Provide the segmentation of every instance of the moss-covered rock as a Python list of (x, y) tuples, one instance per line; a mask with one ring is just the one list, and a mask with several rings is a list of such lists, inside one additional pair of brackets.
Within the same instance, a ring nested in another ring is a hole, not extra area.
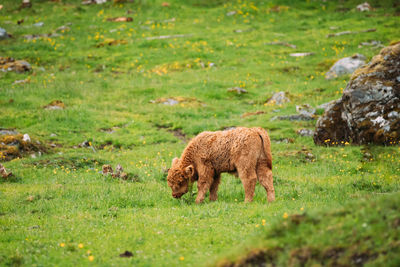
[(326, 110), (323, 116), (318, 120), (314, 137), (314, 143), (321, 145), (335, 145), (350, 142), (357, 144), (363, 144), (372, 143), (389, 145), (399, 143), (400, 137), (400, 42), (396, 42), (381, 50), (380, 54), (374, 57), (369, 64), (355, 71), (343, 94), (342, 98), (336, 101), (330, 108)]

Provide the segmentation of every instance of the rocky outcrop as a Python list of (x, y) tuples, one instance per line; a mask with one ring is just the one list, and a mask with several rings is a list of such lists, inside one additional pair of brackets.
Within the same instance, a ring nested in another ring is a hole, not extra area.
[(400, 41), (382, 49), (380, 53), (373, 58), (370, 63), (354, 72), (341, 98), (335, 101), (332, 105), (317, 122), (316, 129), (314, 136), (314, 143), (321, 145), (336, 145), (346, 143), (364, 144), (371, 143), (390, 145), (400, 142)]

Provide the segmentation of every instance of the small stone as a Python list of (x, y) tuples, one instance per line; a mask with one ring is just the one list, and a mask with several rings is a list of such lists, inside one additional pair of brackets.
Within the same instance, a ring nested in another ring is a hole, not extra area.
[(83, 6), (84, 5), (95, 4), (102, 4), (107, 2), (107, 0), (84, 0), (86, 1), (82, 1)]
[(33, 25), (33, 26), (38, 27), (42, 27), (44, 24), (44, 22), (39, 22), (34, 24)]
[(310, 129), (300, 129), (296, 131), (297, 134), (304, 137), (309, 137), (314, 135), (314, 131)]
[(274, 94), (271, 98), (267, 100), (266, 104), (275, 105), (281, 105), (285, 103), (290, 102), (290, 99), (286, 97), (285, 92), (281, 91)]
[(233, 88), (228, 88), (227, 91), (229, 92), (233, 92), (239, 95), (242, 94), (248, 93), (246, 92), (248, 91), (241, 87), (231, 87)]
[(113, 174), (113, 170), (111, 165), (107, 164), (106, 164), (102, 166), (102, 174), (105, 175), (111, 175)]
[(22, 141), (23, 140), (25, 142), (31, 142), (30, 136), (28, 134), (24, 134), (23, 137)]
[(0, 135), (17, 135), (18, 133), (17, 131), (8, 129), (4, 129), (0, 128)]
[(52, 134), (51, 132), (50, 137), (56, 137), (57, 135), (53, 133)]
[(123, 168), (119, 163), (116, 167), (116, 173), (117, 175), (123, 172)]
[(276, 116), (275, 115), (272, 119), (271, 117), (271, 121), (280, 120), (300, 121), (302, 121), (315, 120), (314, 116), (311, 116), (303, 114), (294, 114), (294, 115)]
[(310, 52), (306, 52), (302, 53), (291, 53), (290, 56), (295, 57), (302, 57), (314, 55), (316, 53)]
[(371, 11), (372, 8), (371, 7), (369, 3), (367, 2), (365, 2), (359, 5), (357, 5), (356, 9), (361, 12), (367, 11)]
[(119, 177), (124, 180), (127, 180), (129, 177), (127, 173), (125, 172), (121, 172), (123, 173), (120, 173)]
[(30, 1), (31, 0), (23, 0), (21, 6), (21, 8), (28, 8), (32, 7), (32, 5)]
[(167, 99), (166, 101), (162, 102), (162, 104), (171, 106), (175, 105), (179, 103), (177, 100), (173, 99), (169, 99), (171, 98)]
[(24, 79), (22, 80), (17, 80), (13, 82), (13, 85), (18, 84), (22, 84), (30, 82), (29, 81), (29, 79)]
[(339, 77), (347, 74), (351, 74), (357, 69), (365, 64), (365, 56), (364, 56), (360, 54), (356, 54), (351, 57), (342, 58), (335, 63), (326, 74), (325, 77), (327, 79), (331, 79)]
[(231, 12), (227, 12), (226, 15), (227, 16), (232, 16), (236, 14), (238, 12), (234, 11), (229, 11)]
[(0, 40), (8, 39), (9, 37), (6, 30), (0, 27)]
[(80, 144), (79, 143), (79, 147), (90, 147), (90, 142), (86, 140)]
[(300, 114), (307, 116), (312, 117), (315, 115), (316, 110), (308, 104), (304, 104), (302, 105), (296, 105), (296, 111)]
[(0, 173), (1, 177), (5, 179), (13, 175), (12, 174), (11, 172), (7, 172), (4, 166), (0, 163)]
[(59, 27), (54, 31), (69, 31), (70, 29), (70, 27), (64, 25)]

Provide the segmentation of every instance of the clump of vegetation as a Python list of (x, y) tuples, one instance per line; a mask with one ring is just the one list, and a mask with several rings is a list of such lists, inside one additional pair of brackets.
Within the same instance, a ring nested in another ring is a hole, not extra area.
[(0, 161), (8, 161), (16, 158), (20, 158), (27, 155), (37, 152), (44, 153), (48, 152), (48, 148), (43, 144), (38, 141), (24, 140), (24, 136), (21, 134), (17, 134), (15, 135), (8, 135), (0, 136)]

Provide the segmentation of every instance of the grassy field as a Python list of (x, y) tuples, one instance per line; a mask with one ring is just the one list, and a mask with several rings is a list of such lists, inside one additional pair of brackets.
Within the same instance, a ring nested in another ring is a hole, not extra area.
[[(14, 37), (0, 41), (0, 56), (26, 60), (32, 65), (32, 71), (26, 73), (0, 72), (0, 129), (14, 129), (47, 147), (44, 153), (1, 162), (15, 177), (0, 182), (0, 265), (57, 266), (85, 265), (122, 266), (196, 266), (211, 265), (244, 252), (239, 248), (271, 245), (280, 241), (288, 245), (277, 262), (283, 265), (291, 250), (299, 249), (313, 240), (321, 246), (331, 247), (329, 236), (318, 237), (326, 227), (342, 222), (345, 226), (332, 242), (341, 243), (367, 240), (349, 232), (365, 228), (357, 222), (365, 217), (369, 226), (382, 214), (390, 214), (388, 223), (395, 227), (385, 227), (386, 220), (377, 221), (376, 231), (389, 231), (390, 242), (383, 242), (381, 236), (371, 235), (368, 242), (387, 252), (387, 258), (369, 257), (367, 263), (379, 265), (396, 257), (391, 247), (399, 247), (399, 235), (394, 222), (398, 217), (388, 202), (398, 206), (400, 183), (400, 147), (358, 146), (316, 147), (311, 137), (301, 137), (295, 132), (302, 128), (313, 129), (316, 121), (271, 120), (274, 116), (296, 114), (296, 105), (309, 104), (314, 107), (340, 97), (350, 76), (327, 81), (323, 75), (336, 60), (359, 52), (369, 59), (382, 48), (373, 46), (358, 46), (362, 42), (376, 40), (385, 45), (400, 39), (399, 5), (394, 1), (370, 1), (374, 11), (361, 13), (354, 9), (361, 1), (240, 1), (171, 0), (168, 7), (161, 1), (145, 0), (114, 4), (82, 5), (80, 1), (33, 1), (33, 8), (19, 9), (20, 1), (6, 0), (1, 2), (0, 25)], [(244, 204), (244, 191), (239, 179), (223, 174), (217, 202), (198, 205), (187, 195), (180, 200), (172, 199), (165, 172), (174, 156), (179, 157), (188, 139), (205, 130), (220, 130), (234, 126), (260, 126), (268, 130), (272, 143), (276, 201), (268, 205), (264, 189), (257, 185), (254, 202)], [(125, 181), (100, 174), (102, 164), (122, 165), (132, 179)], [(312, 220), (304, 220), (298, 228), (287, 222), (292, 214), (312, 213), (323, 223), (315, 227)], [(280, 106), (265, 104), (274, 92), (285, 91), (291, 101)], [(50, 110), (42, 108), (54, 100), (62, 100), (66, 109)], [(351, 30), (358, 33), (327, 38), (327, 34)], [(132, 17), (132, 22), (114, 22), (107, 19), (123, 16)], [(243, 87), (248, 93), (239, 95), (226, 90), (233, 87)], [(334, 211), (343, 209), (350, 213), (357, 211), (354, 216), (336, 216)], [(294, 52), (314, 52), (310, 57), (290, 57)], [(294, 44), (297, 48), (266, 44), (279, 41)], [(36, 39), (23, 38), (29, 34), (48, 34)], [(177, 105), (162, 104), (167, 98), (175, 98)], [(245, 113), (258, 111), (263, 114), (241, 117)], [(133, 253), (133, 257), (119, 257), (127, 250)], [(343, 263), (355, 264), (350, 255)], [(311, 240), (301, 243), (305, 236), (314, 236)], [(78, 145), (88, 140), (88, 148)], [(33, 24), (44, 22), (41, 28)]]

